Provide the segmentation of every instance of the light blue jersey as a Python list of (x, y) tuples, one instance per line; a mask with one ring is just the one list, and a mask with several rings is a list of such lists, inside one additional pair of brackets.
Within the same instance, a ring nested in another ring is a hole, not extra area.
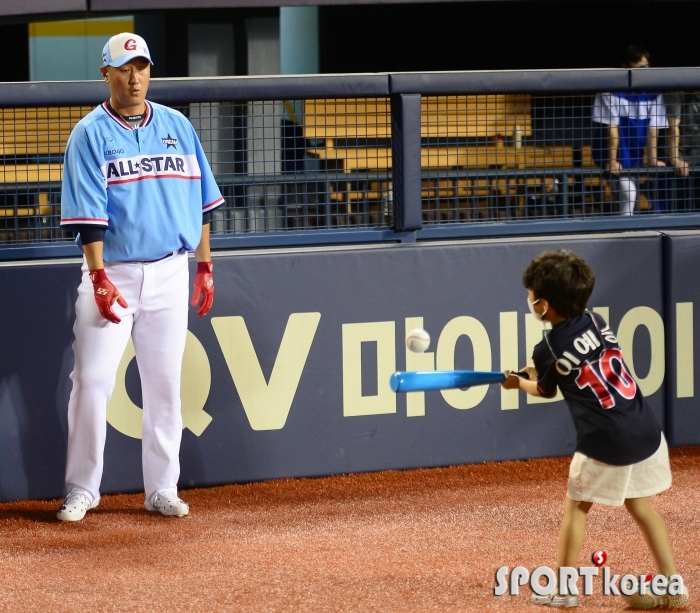
[(140, 126), (134, 130), (104, 102), (76, 125), (68, 141), (65, 155), (62, 190), (61, 226), (94, 225), (106, 228), (104, 239), (104, 260), (109, 262), (154, 260), (182, 248), (190, 252), (196, 250), (201, 237), (202, 215), (225, 203), (191, 123), (179, 112), (158, 104), (146, 102), (145, 116)]

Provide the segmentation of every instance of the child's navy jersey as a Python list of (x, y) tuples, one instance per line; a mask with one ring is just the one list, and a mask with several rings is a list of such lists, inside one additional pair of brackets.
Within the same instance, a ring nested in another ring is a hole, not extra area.
[(596, 460), (613, 465), (630, 465), (646, 459), (656, 452), (661, 442), (661, 428), (626, 366), (616, 338), (601, 316), (590, 312), (558, 323), (534, 349), (533, 358), (538, 375), (538, 392), (545, 397), (554, 397), (558, 385), (569, 407), (577, 433), (576, 450)]
[(158, 104), (146, 102), (146, 113), (142, 123), (135, 131), (105, 103), (95, 109), (77, 124), (68, 141), (65, 156), (61, 209), (63, 226), (91, 225), (104, 227), (104, 258), (106, 262), (154, 260), (179, 249), (195, 251), (201, 238), (203, 213), (214, 210), (224, 202), (198, 138), (191, 124), (181, 113)]

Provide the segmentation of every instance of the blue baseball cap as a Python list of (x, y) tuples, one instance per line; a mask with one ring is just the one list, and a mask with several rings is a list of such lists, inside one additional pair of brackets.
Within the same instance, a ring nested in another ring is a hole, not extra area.
[(102, 55), (103, 66), (108, 66), (119, 67), (137, 57), (143, 57), (153, 64), (147, 44), (143, 38), (133, 33), (121, 33), (111, 37), (104, 47)]

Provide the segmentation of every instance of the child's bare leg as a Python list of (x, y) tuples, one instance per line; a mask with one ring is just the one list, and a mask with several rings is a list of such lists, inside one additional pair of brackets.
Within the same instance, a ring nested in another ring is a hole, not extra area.
[(639, 527), (648, 546), (654, 558), (658, 572), (666, 577), (677, 573), (667, 529), (663, 520), (651, 505), (647, 496), (640, 498), (630, 498), (625, 500), (625, 506)]
[(583, 545), (587, 515), (592, 505), (592, 502), (574, 501), (566, 495), (564, 503), (564, 514), (559, 534), (558, 551), (558, 566), (576, 567), (579, 555)]

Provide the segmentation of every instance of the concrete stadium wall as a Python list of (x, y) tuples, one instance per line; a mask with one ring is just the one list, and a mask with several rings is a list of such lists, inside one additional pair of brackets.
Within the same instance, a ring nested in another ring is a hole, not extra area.
[[(497, 370), (525, 365), (543, 327), (529, 315), (520, 278), (528, 262), (545, 249), (572, 248), (594, 265), (598, 279), (590, 306), (607, 317), (617, 334), (630, 367), (673, 444), (700, 444), (700, 420), (696, 416), (693, 353), (693, 303), (698, 300), (697, 255), (700, 251), (700, 233), (644, 233), (298, 249), (226, 253), (215, 255), (216, 299), (211, 314), (202, 320), (190, 313), (190, 332), (183, 369), (183, 431), (181, 487), (270, 479), (566, 455), (574, 451), (575, 432), (564, 401), (539, 402), (495, 385), (452, 391), (394, 395), (387, 383), (393, 370), (463, 369)], [(67, 427), (66, 416), (71, 383), (73, 306), (80, 275), (78, 260), (0, 265), (0, 336), (5, 350), (0, 355), (0, 500), (62, 496)], [(142, 490), (140, 432), (142, 416), (138, 372), (130, 345), (122, 360), (109, 410), (103, 493)], [(406, 330), (423, 326), (433, 337), (427, 354), (410, 354), (403, 343)]]

